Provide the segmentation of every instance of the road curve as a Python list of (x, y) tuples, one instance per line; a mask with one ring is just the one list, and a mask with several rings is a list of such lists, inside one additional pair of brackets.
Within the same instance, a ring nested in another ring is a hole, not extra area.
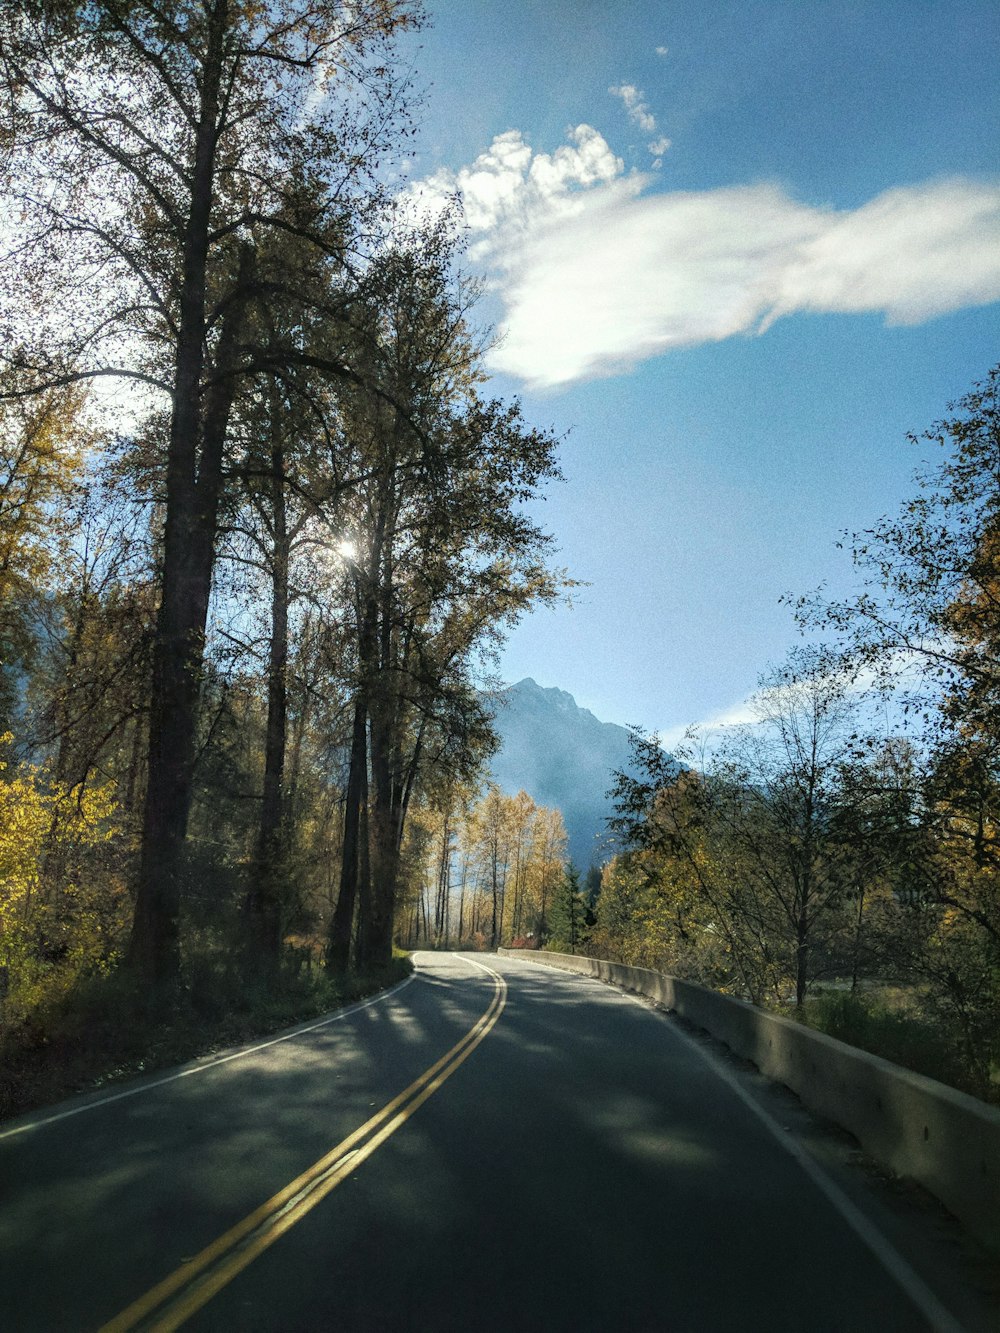
[(905, 1254), (908, 1228), (812, 1146), (802, 1113), (761, 1089), (761, 1080), (720, 1059), (668, 1017), (602, 984), (520, 959), (424, 953), (415, 980), (326, 1022), (94, 1098), (81, 1099), (0, 1128), (0, 1321), (16, 1333), (81, 1329), (363, 1330), (738, 1330), (909, 1333), (990, 1327), (990, 1314), (976, 1302), (954, 1299), (962, 1277), (926, 1273), (926, 1248)]

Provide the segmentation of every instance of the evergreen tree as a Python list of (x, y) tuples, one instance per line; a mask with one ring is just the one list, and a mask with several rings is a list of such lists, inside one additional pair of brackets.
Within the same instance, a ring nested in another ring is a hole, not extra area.
[(575, 866), (570, 862), (565, 869), (564, 876), (555, 891), (550, 909), (551, 938), (548, 946), (554, 950), (576, 954), (581, 950), (588, 937), (589, 929), (588, 924), (589, 908), (580, 886), (580, 876)]

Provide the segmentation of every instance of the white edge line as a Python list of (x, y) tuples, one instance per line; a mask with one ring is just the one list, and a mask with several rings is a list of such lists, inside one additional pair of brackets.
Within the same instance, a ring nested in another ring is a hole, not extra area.
[(311, 1024), (297, 1027), (282, 1035), (223, 1056), (186, 1066), (177, 1072), (51, 1115), (29, 1120), (0, 1132), (0, 1141), (34, 1129), (40, 1128), (66, 1119), (161, 1087), (178, 1080), (197, 1074), (250, 1055), (340, 1021), (393, 996), (418, 977), (416, 971), (390, 989)]
[[(964, 1333), (963, 1327), (890, 1242), (804, 1149), (743, 1087), (731, 1072), (677, 1023), (671, 1023), (669, 1029), (705, 1061), (713, 1071), (744, 1103), (795, 1161), (876, 1258), (937, 1333)], [(595, 982), (607, 990), (612, 990), (648, 1013), (661, 1016), (663, 1011), (653, 1007), (654, 1002), (593, 976), (536, 962), (551, 971)]]
[[(894, 1246), (784, 1127), (745, 1090), (729, 1070), (676, 1023), (670, 1028), (712, 1068), (715, 1073), (728, 1085), (794, 1159), (817, 1188), (868, 1248), (938, 1333), (963, 1333), (963, 1328)], [(623, 992), (626, 998), (648, 1011), (648, 1006), (639, 998)]]

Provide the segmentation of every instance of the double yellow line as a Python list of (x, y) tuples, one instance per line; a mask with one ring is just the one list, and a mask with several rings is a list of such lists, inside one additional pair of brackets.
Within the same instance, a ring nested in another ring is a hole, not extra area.
[(494, 994), (490, 1006), (458, 1043), (376, 1114), (284, 1188), (103, 1326), (99, 1333), (126, 1333), (137, 1328), (164, 1333), (179, 1327), (343, 1181), (383, 1143), (452, 1075), (494, 1027), (506, 1003), (507, 986), (501, 975), (484, 967), (494, 980)]

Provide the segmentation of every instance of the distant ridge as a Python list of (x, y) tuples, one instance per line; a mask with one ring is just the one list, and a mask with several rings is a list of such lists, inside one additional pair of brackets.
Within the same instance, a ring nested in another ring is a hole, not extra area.
[(502, 744), (491, 762), (492, 777), (507, 795), (524, 789), (537, 804), (560, 809), (567, 827), (570, 858), (582, 872), (609, 859), (613, 852), (604, 822), (613, 809), (607, 795), (615, 771), (630, 767), (629, 731), (623, 726), (599, 721), (592, 712), (578, 706), (572, 695), (558, 688), (544, 688), (528, 677), (500, 692), (493, 721)]

